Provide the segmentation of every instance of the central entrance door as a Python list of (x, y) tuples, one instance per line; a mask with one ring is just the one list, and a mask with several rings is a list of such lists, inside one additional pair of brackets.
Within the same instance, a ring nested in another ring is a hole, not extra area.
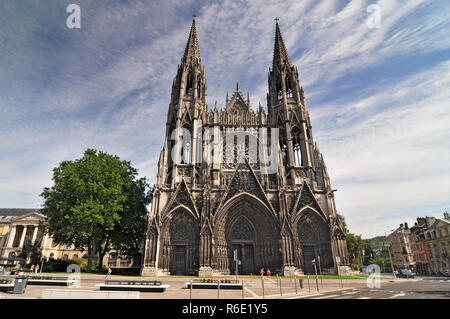
[(302, 246), (303, 253), (303, 257), (304, 273), (307, 274), (315, 274), (314, 267), (312, 264), (312, 260), (316, 259), (315, 258), (315, 255), (314, 246)]
[(224, 210), (218, 213), (214, 231), (218, 244), (216, 256), (218, 270), (224, 274), (230, 274), (234, 275), (236, 271), (236, 263), (234, 259), (234, 251), (237, 250), (239, 259), (241, 263), (238, 267), (239, 274), (254, 275), (258, 275), (261, 268), (269, 269), (273, 272), (279, 271), (281, 262), (280, 253), (280, 242), (278, 224), (276, 219), (265, 205), (251, 195), (245, 193), (233, 199), (234, 203), (229, 206), (226, 204)]
[(186, 247), (184, 246), (174, 246), (174, 255), (173, 274), (176, 275), (184, 275), (186, 271)]
[(254, 267), (254, 244), (245, 243), (245, 244), (236, 243), (232, 245), (232, 249), (233, 257), (231, 261), (232, 262), (230, 266), (231, 274), (235, 274), (236, 265), (236, 261), (234, 259), (234, 251), (238, 250), (237, 251), (238, 260), (241, 262), (238, 265), (238, 273), (241, 275), (245, 275), (254, 274), (258, 272)]

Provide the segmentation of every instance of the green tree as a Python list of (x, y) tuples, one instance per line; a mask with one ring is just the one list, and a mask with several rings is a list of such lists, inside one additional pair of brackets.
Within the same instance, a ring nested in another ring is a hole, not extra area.
[[(50, 188), (44, 188), (41, 195), (44, 199), (43, 212), (47, 218), (45, 225), (46, 231), (53, 239), (55, 243), (63, 245), (73, 245), (77, 248), (88, 248), (88, 263), (87, 270), (91, 270), (93, 254), (98, 254), (99, 270), (103, 266), (102, 262), (104, 256), (113, 246), (130, 248), (134, 242), (142, 242), (144, 234), (142, 226), (146, 219), (146, 211), (145, 207), (150, 201), (150, 196), (146, 191), (147, 183), (145, 178), (137, 179), (137, 170), (131, 166), (130, 162), (120, 160), (117, 156), (110, 155), (105, 152), (87, 149), (82, 158), (72, 161), (65, 161), (53, 170), (53, 179), (54, 185)], [(121, 232), (136, 236), (131, 240), (121, 236)]]
[(29, 258), (31, 264), (37, 263), (41, 260), (42, 252), (40, 247), (40, 243), (36, 243), (32, 244), (29, 242), (24, 244), (22, 249), (18, 257), (22, 259), (26, 260)]
[(141, 179), (130, 185), (131, 189), (127, 189), (127, 193), (130, 194), (125, 203), (125, 210), (127, 213), (122, 216), (122, 221), (117, 226), (111, 237), (112, 246), (119, 251), (122, 256), (130, 256), (133, 260), (133, 265), (142, 260), (142, 250), (145, 239), (145, 232), (147, 228), (147, 214), (141, 212), (146, 212), (145, 204), (152, 203), (152, 191), (146, 192), (147, 185), (145, 181)]
[(393, 262), (394, 261), (389, 258), (378, 257), (374, 257), (369, 260), (370, 265), (371, 264), (376, 264), (381, 267), (380, 268), (382, 272), (391, 272), (392, 268), (391, 267), (391, 260), (393, 264)]
[(371, 246), (369, 240), (363, 240), (361, 236), (351, 233), (350, 232), (342, 215), (340, 215), (343, 223), (345, 235), (346, 235), (347, 247), (348, 252), (351, 265), (353, 269), (359, 269), (363, 265), (369, 265), (369, 259), (373, 257), (374, 254)]

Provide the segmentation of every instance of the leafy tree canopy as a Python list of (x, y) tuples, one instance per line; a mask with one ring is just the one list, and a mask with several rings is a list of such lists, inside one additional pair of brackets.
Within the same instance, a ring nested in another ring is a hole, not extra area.
[(354, 268), (358, 268), (362, 265), (369, 265), (369, 258), (373, 256), (373, 251), (369, 241), (362, 239), (361, 235), (357, 235), (350, 232), (343, 216), (341, 214), (340, 216), (343, 222), (344, 232), (346, 236), (347, 248), (352, 266)]
[[(53, 179), (54, 185), (50, 188), (44, 188), (41, 195), (44, 199), (44, 206), (42, 212), (47, 216), (46, 229), (47, 233), (51, 235), (55, 243), (63, 245), (73, 245), (78, 248), (88, 248), (89, 252), (97, 253), (101, 267), (104, 254), (114, 245), (124, 249), (137, 250), (133, 245), (142, 241), (145, 232), (146, 210), (145, 206), (150, 203), (150, 197), (146, 189), (148, 185), (145, 178), (137, 179), (137, 170), (131, 166), (130, 162), (120, 160), (117, 156), (110, 155), (105, 152), (87, 149), (82, 158), (72, 161), (65, 161), (53, 170)], [(125, 234), (135, 236), (131, 239), (126, 239)]]

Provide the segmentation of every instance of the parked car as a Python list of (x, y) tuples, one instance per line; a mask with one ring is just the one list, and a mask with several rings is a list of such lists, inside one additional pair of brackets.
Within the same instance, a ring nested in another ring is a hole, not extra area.
[(450, 273), (449, 270), (444, 271), (438, 270), (436, 273), (437, 276), (450, 277)]
[(398, 278), (414, 278), (414, 275), (411, 270), (405, 269), (400, 270), (397, 274), (396, 274)]

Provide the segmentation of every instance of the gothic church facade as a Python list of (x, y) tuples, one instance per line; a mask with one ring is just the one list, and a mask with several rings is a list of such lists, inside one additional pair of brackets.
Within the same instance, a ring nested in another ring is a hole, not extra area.
[[(267, 96), (268, 112), (260, 105), (258, 110), (252, 110), (249, 98), (240, 93), (238, 84), (233, 95), (227, 97), (224, 109), (219, 109), (217, 101), (214, 110), (209, 110), (207, 104), (207, 89), (205, 69), (201, 62), (194, 18), (184, 55), (173, 83), (167, 118), (165, 139), (158, 166), (152, 209), (149, 213), (142, 275), (207, 275), (234, 274), (236, 265), (240, 274), (257, 274), (261, 268), (270, 269), (272, 273), (314, 273), (313, 260), (320, 261), (322, 273), (336, 273), (338, 266), (349, 265), (342, 219), (336, 212), (334, 196), (324, 159), (313, 139), (311, 123), (297, 69), (292, 64), (283, 40), (278, 22), (276, 27), (273, 64), (268, 76), (269, 92)], [(228, 140), (220, 146), (220, 152), (235, 159), (209, 163), (201, 159), (208, 140), (198, 138), (212, 129), (213, 137), (236, 131), (243, 131), (259, 140), (261, 129), (275, 129), (279, 130), (277, 141), (269, 136), (269, 144), (277, 146), (278, 167), (268, 175), (260, 163), (259, 152), (250, 159), (247, 138), (242, 147)], [(189, 132), (190, 140), (177, 143), (181, 129)], [(235, 253), (241, 263), (236, 263)], [(236, 160), (242, 154), (243, 161)]]

